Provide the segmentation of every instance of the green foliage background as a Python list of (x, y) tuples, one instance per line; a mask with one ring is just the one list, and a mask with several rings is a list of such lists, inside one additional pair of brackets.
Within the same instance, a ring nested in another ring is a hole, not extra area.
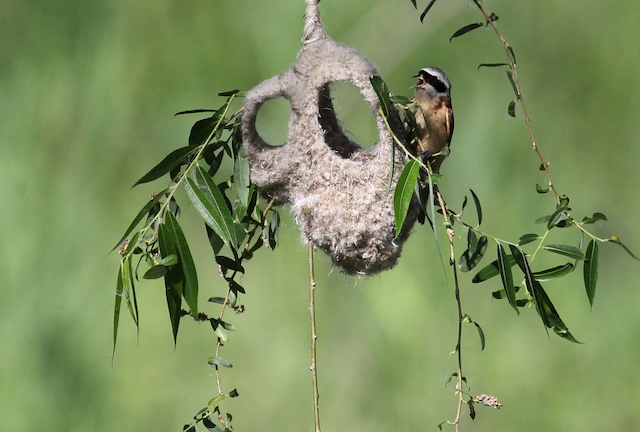
[[(143, 0), (45, 1), (4, 0), (0, 4), (0, 218), (2, 297), (0, 304), (0, 430), (53, 431), (178, 430), (216, 392), (207, 360), (216, 344), (210, 328), (185, 321), (174, 350), (161, 281), (144, 282), (139, 289), (141, 324), (139, 341), (127, 315), (123, 319), (115, 362), (111, 365), (111, 321), (118, 255), (107, 253), (149, 194), (165, 185), (153, 184), (129, 190), (132, 183), (171, 150), (185, 144), (193, 117), (172, 117), (179, 110), (220, 106), (219, 91), (249, 87), (291, 66), (300, 43), (304, 6), (302, 1)], [(577, 0), (544, 4), (503, 0), (485, 3), (501, 17), (498, 24), (515, 48), (521, 81), (540, 146), (551, 166), (557, 188), (571, 197), (576, 217), (602, 211), (611, 221), (595, 229), (601, 237), (617, 234), (636, 252), (640, 250), (637, 217), (640, 213), (637, 114), (640, 92), (638, 69), (640, 7), (633, 1), (583, 3)], [(463, 277), (464, 310), (484, 327), (488, 346), (482, 354), (472, 326), (464, 340), (466, 373), (473, 393), (496, 394), (505, 406), (500, 412), (481, 408), (472, 430), (567, 431), (633, 430), (639, 422), (640, 340), (638, 265), (616, 246), (602, 245), (598, 294), (591, 312), (579, 274), (546, 287), (571, 330), (584, 346), (546, 336), (533, 309), (517, 318), (510, 307), (489, 297), (499, 280), (474, 287)], [(446, 280), (430, 233), (423, 227), (410, 239), (397, 269), (366, 280), (342, 277), (318, 254), (319, 369), (323, 424), (325, 430), (429, 430), (454, 415), (455, 399), (443, 382), (454, 369), (455, 309), (451, 280)], [(503, 71), (475, 68), (479, 63), (503, 61), (504, 55), (493, 33), (478, 30), (449, 44), (448, 37), (457, 29), (482, 17), (465, 1), (438, 2), (423, 25), (409, 1), (323, 0), (321, 5), (329, 34), (369, 55), (395, 93), (409, 95), (415, 71), (427, 65), (439, 65), (452, 79), (456, 124), (452, 155), (444, 167), (443, 192), (454, 209), (471, 186), (480, 196), (486, 213), (484, 230), (511, 239), (534, 229), (533, 220), (553, 210), (552, 198), (535, 194), (535, 183), (543, 181), (521, 117), (506, 116), (512, 90)], [(237, 388), (241, 396), (229, 406), (236, 430), (303, 430), (312, 428), (308, 333), (306, 253), (292, 219), (284, 217), (280, 248), (251, 260), (244, 278), (246, 313), (229, 318), (237, 329), (223, 353), (236, 367), (222, 372), (225, 385)], [(203, 236), (191, 244), (200, 272), (202, 296), (221, 295), (223, 289), (196, 214), (185, 210), (182, 225), (190, 236)], [(340, 104), (346, 127), (364, 142), (375, 140), (365, 108), (347, 98)], [(275, 103), (261, 118), (263, 134), (275, 141), (285, 138), (286, 107)]]

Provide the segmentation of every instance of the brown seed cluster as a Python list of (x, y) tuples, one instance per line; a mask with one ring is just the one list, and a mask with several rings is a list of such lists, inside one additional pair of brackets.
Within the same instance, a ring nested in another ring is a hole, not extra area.
[(489, 395), (485, 394), (480, 394), (473, 399), (474, 403), (480, 404), (491, 407), (495, 409), (500, 409), (502, 406), (501, 402), (494, 396)]

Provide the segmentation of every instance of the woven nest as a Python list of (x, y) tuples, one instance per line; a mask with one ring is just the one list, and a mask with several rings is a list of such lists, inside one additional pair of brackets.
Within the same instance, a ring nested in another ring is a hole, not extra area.
[[(375, 67), (359, 52), (336, 42), (325, 34), (316, 9), (310, 11), (308, 2), (307, 19), (302, 48), (294, 65), (288, 70), (261, 83), (245, 94), (243, 122), (243, 144), (249, 159), (252, 180), (266, 197), (275, 199), (276, 204), (290, 203), (304, 242), (309, 242), (329, 255), (333, 262), (347, 274), (369, 275), (394, 267), (400, 255), (402, 248), (417, 217), (417, 207), (415, 198), (401, 233), (396, 233), (393, 205), (393, 195), (398, 178), (407, 161), (404, 152), (397, 148), (378, 109), (378, 98), (370, 82), (370, 77), (379, 75)], [(330, 84), (338, 81), (348, 81), (357, 88), (370, 107), (379, 131), (379, 140), (372, 148), (364, 149), (345, 135), (335, 114), (330, 93)], [(256, 117), (261, 107), (267, 100), (284, 97), (291, 105), (287, 144), (273, 147), (262, 139), (256, 129)]]

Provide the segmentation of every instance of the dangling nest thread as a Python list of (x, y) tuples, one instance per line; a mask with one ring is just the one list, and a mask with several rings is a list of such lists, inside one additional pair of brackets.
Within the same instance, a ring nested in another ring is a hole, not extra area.
[[(378, 109), (378, 98), (370, 82), (371, 76), (380, 76), (375, 68), (360, 52), (331, 40), (325, 32), (320, 19), (316, 1), (307, 0), (307, 12), (303, 44), (295, 63), (290, 69), (261, 83), (245, 94), (243, 121), (243, 142), (251, 168), (251, 178), (265, 196), (275, 199), (276, 204), (291, 203), (303, 240), (326, 252), (335, 264), (348, 274), (370, 275), (393, 267), (397, 262), (402, 248), (417, 217), (415, 198), (401, 234), (397, 235), (395, 228), (393, 197), (398, 178), (407, 161), (404, 151), (397, 149)], [(374, 147), (365, 150), (346, 136), (336, 117), (330, 94), (330, 83), (347, 80), (357, 88), (369, 105), (376, 121), (380, 139)], [(267, 101), (279, 97), (287, 98), (291, 106), (287, 143), (282, 146), (271, 146), (262, 139), (256, 129), (256, 117), (262, 105)]]

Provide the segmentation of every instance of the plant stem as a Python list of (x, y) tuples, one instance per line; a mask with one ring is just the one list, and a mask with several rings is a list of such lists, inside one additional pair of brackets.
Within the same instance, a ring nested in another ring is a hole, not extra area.
[(460, 422), (462, 407), (464, 401), (462, 361), (462, 330), (464, 315), (462, 307), (461, 294), (457, 268), (455, 264), (454, 232), (451, 223), (448, 210), (439, 189), (434, 188), (435, 194), (439, 202), (445, 222), (446, 231), (448, 239), (450, 252), (449, 263), (452, 269), (454, 278), (456, 305), (457, 303), (458, 320), (456, 350), (457, 358), (457, 374), (456, 389), (458, 396), (458, 402), (456, 412), (456, 416), (453, 422), (456, 432), (460, 432)]
[(310, 368), (312, 375), (313, 405), (314, 403), (314, 416), (315, 432), (321, 432), (320, 424), (319, 401), (318, 381), (317, 370), (317, 335), (315, 313), (315, 292), (316, 286), (314, 266), (314, 258), (313, 254), (314, 250), (313, 244), (309, 242), (308, 250), (309, 252), (309, 298), (309, 307), (311, 327), (311, 364)]
[[(218, 319), (218, 326), (222, 322), (226, 308), (228, 303), (231, 290), (231, 286), (229, 283), (227, 289), (225, 297)], [(216, 383), (218, 394), (223, 394), (222, 390), (219, 366), (215, 364), (215, 375)], [(218, 337), (217, 340), (215, 352), (215, 357), (218, 357), (222, 346), (222, 341), (220, 337)], [(228, 283), (229, 279), (225, 278)]]
[(536, 142), (531, 121), (527, 111), (526, 105), (522, 93), (517, 74), (517, 69), (512, 49), (509, 43), (504, 37), (497, 27), (493, 18), (485, 10), (480, 0), (473, 0), (475, 4), (484, 16), (488, 25), (490, 26), (502, 43), (504, 48), (516, 91), (516, 97), (521, 107), (530, 137), (532, 147), (540, 160), (542, 169), (543, 169), (547, 178), (547, 183), (548, 187), (554, 194), (558, 203), (560, 202), (560, 196), (553, 183), (549, 169), (549, 165), (544, 158)]

